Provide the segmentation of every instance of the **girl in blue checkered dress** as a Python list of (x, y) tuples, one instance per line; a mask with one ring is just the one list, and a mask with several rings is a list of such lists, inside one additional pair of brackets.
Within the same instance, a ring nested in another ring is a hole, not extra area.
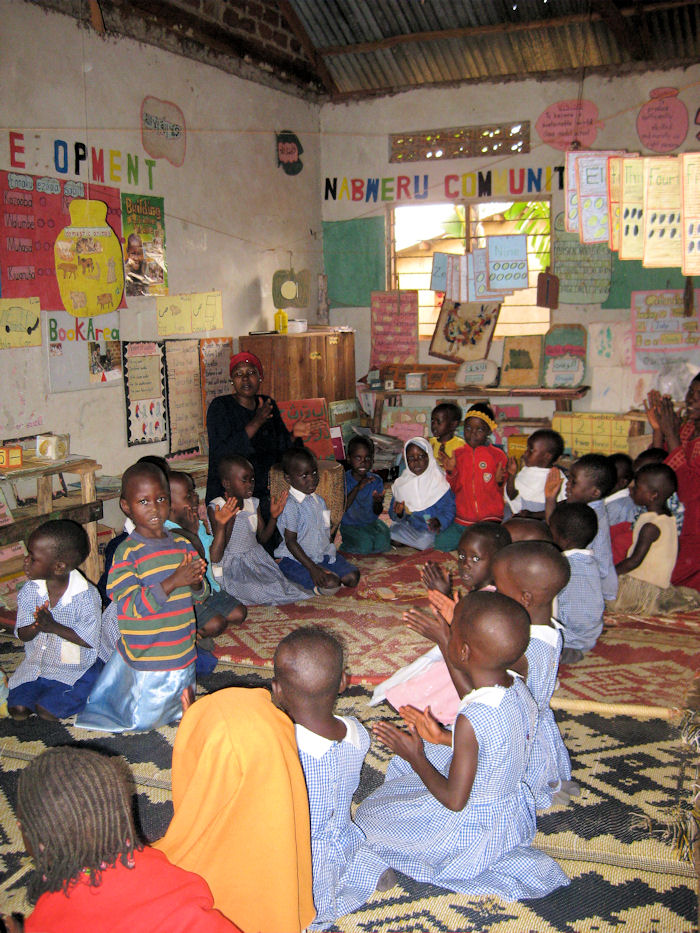
[(337, 695), (347, 687), (342, 646), (330, 632), (315, 628), (300, 628), (287, 635), (278, 646), (274, 660), (275, 677), (272, 684), (274, 701), (294, 720), (299, 756), (306, 780), (310, 810), (313, 888), (316, 917), (310, 928), (325, 929), (342, 916), (361, 907), (378, 886), (383, 891), (394, 885), (395, 878), (380, 857), (367, 846), (363, 833), (352, 821), (350, 813), (352, 798), (359, 784), (361, 768), (370, 743), (368, 732), (356, 718), (334, 716), (333, 711)]
[[(510, 900), (544, 896), (569, 881), (555, 861), (530, 846), (535, 833), (535, 800), (524, 779), (537, 719), (537, 707), (522, 680), (508, 669), (524, 653), (529, 637), (529, 616), (523, 608), (502, 594), (481, 591), (464, 596), (455, 609), (447, 650), (448, 660), (474, 688), (464, 697), (452, 732), (441, 727), (427, 710), (401, 709), (411, 731), (407, 733), (385, 722), (375, 725), (375, 735), (410, 764), (410, 770), (388, 768), (384, 784), (359, 805), (355, 818), (372, 848), (390, 865), (413, 878), (470, 895), (494, 895)], [(437, 743), (452, 747), (449, 755), (431, 750)], [(423, 745), (422, 738), (435, 745)]]

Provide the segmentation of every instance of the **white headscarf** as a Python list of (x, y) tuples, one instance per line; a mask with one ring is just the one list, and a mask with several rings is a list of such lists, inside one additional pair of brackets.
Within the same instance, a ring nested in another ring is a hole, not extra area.
[(443, 472), (436, 462), (430, 442), (422, 437), (413, 437), (404, 446), (404, 460), (407, 465), (407, 449), (409, 445), (416, 445), (428, 455), (428, 465), (425, 471), (419, 475), (415, 474), (407, 467), (393, 484), (392, 491), (395, 501), (404, 503), (409, 512), (417, 512), (427, 509), (439, 500), (450, 488)]

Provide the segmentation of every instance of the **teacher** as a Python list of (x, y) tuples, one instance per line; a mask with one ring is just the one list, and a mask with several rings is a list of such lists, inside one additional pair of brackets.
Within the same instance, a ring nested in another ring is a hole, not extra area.
[(263, 366), (256, 355), (244, 351), (232, 356), (230, 363), (231, 394), (217, 397), (210, 403), (207, 414), (207, 426), (209, 445), (209, 462), (206, 495), (206, 502), (225, 494), (218, 475), (218, 463), (222, 457), (236, 454), (246, 457), (253, 465), (255, 472), (254, 497), (259, 498), (262, 516), (266, 520), (269, 515), (269, 470), (297, 439), (307, 439), (310, 432), (309, 423), (296, 422), (291, 435), (284, 424), (278, 406), (272, 398), (258, 393), (263, 377)]

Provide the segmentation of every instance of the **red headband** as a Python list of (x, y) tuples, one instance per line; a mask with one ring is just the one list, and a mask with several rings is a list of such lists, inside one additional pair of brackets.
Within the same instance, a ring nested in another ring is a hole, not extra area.
[(261, 362), (257, 356), (252, 353), (244, 351), (232, 356), (230, 362), (230, 375), (232, 374), (235, 367), (240, 363), (248, 363), (252, 365), (257, 369), (261, 379), (263, 378), (263, 368)]

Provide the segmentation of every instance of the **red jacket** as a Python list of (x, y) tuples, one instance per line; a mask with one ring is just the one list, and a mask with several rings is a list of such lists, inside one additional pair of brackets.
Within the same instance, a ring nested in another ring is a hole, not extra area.
[[(466, 525), (487, 520), (498, 521), (502, 520), (504, 511), (503, 486), (507, 456), (501, 449), (492, 445), (473, 448), (466, 444), (455, 452), (456, 465), (453, 472), (446, 475), (455, 496), (456, 504), (456, 523)], [(496, 473), (500, 465), (503, 476), (501, 483), (496, 483)]]

